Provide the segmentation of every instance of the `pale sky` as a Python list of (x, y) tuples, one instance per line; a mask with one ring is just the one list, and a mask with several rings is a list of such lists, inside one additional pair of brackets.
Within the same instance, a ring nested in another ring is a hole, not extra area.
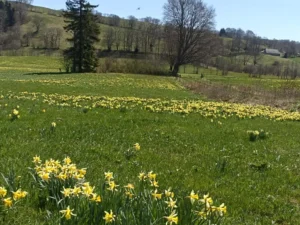
[[(257, 34), (257, 35), (271, 39), (287, 39), (300, 41), (300, 0), (204, 0), (205, 3), (214, 7), (216, 11), (216, 29), (231, 27), (232, 28), (241, 28), (244, 30), (251, 30)], [(133, 15), (138, 18), (143, 18), (149, 16), (160, 19), (162, 19), (163, 11), (162, 7), (167, 0), (89, 0), (90, 3), (99, 5), (98, 11), (109, 14), (114, 14), (125, 18), (131, 15)], [(57, 9), (65, 8), (65, 0), (34, 0), (33, 4), (36, 5)], [(136, 9), (140, 6), (140, 10)]]

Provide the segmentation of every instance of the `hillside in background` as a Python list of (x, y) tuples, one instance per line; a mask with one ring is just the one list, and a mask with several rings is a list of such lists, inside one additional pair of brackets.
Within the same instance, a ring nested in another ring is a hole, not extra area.
[[(299, 43), (283, 40), (283, 41), (263, 39), (256, 35), (251, 31), (244, 31), (240, 29), (227, 28), (215, 33), (216, 41), (210, 53), (204, 56), (204, 58), (193, 66), (206, 66), (214, 67), (221, 71), (224, 76), (228, 71), (232, 71), (242, 73), (248, 73), (255, 77), (267, 74), (279, 75), (288, 74), (291, 78), (298, 74), (300, 64), (297, 55), (299, 51)], [(95, 12), (98, 17), (98, 23), (101, 31), (100, 36), (100, 41), (96, 46), (100, 57), (105, 59), (104, 66), (100, 71), (104, 72), (137, 72), (125, 69), (110, 70), (114, 67), (119, 67), (118, 63), (112, 60), (105, 60), (108, 58), (132, 58), (145, 59), (154, 58), (166, 64), (163, 68), (167, 68), (167, 61), (165, 55), (168, 54), (167, 50), (168, 46), (165, 28), (158, 19), (147, 17), (140, 19), (130, 16), (127, 19), (121, 18), (116, 15), (104, 15), (98, 12)], [(10, 48), (2, 47), (1, 55), (30, 56), (48, 55), (55, 56), (61, 56), (63, 50), (69, 47), (69, 43), (65, 40), (71, 35), (64, 31), (65, 22), (62, 14), (62, 10), (53, 10), (48, 8), (33, 6), (26, 7), (27, 12), (27, 16), (22, 23), (20, 31), (20, 39), (21, 45), (17, 45)], [(261, 54), (265, 48), (278, 48), (282, 53), (281, 57)], [(149, 64), (157, 65), (157, 62), (150, 62)]]

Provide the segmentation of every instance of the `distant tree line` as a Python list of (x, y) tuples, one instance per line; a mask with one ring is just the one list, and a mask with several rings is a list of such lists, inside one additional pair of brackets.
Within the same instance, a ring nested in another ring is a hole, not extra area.
[[(277, 49), (281, 52), (285, 53), (284, 57), (294, 57), (298, 56), (298, 53), (300, 53), (300, 42), (298, 42), (290, 40), (283, 40), (269, 39), (261, 37), (259, 37), (261, 45), (261, 46), (265, 46), (265, 48)], [(254, 36), (256, 36), (254, 32), (250, 30), (245, 31), (239, 28), (240, 29), (230, 28), (222, 28), (219, 33), (220, 38), (221, 37), (225, 37), (230, 38), (234, 41), (233, 46), (236, 48), (240, 48), (242, 44), (242, 41), (248, 41), (250, 36), (250, 38)]]

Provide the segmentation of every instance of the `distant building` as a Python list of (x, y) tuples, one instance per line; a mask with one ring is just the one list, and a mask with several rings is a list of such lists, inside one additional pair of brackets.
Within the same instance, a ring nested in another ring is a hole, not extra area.
[(280, 54), (279, 50), (275, 49), (265, 49), (264, 52), (265, 54), (270, 55), (277, 56), (281, 56), (281, 52)]

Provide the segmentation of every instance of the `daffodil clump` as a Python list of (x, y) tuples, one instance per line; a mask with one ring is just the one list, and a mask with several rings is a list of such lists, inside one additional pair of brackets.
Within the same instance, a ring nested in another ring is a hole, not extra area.
[(15, 191), (9, 191), (9, 188), (2, 186), (0, 186), (0, 213), (3, 212), (4, 212), (12, 208), (20, 201), (26, 197), (28, 193), (20, 188)]
[[(214, 206), (211, 197), (204, 195), (203, 200), (199, 198), (198, 194), (193, 191), (187, 196), (178, 196), (173, 192), (171, 188), (165, 189), (161, 189), (157, 178), (157, 174), (152, 171), (148, 172), (141, 172), (138, 176), (138, 183), (130, 182), (124, 185), (119, 184), (116, 180), (114, 173), (110, 171), (104, 172), (103, 183), (99, 188), (93, 186), (85, 180), (86, 169), (78, 169), (68, 156), (62, 162), (52, 159), (42, 162), (39, 156), (34, 156), (33, 161), (35, 166), (33, 170), (33, 176), (42, 195), (46, 197), (47, 201), (50, 205), (45, 205), (46, 210), (50, 210), (56, 207), (57, 211), (52, 213), (59, 215), (61, 222), (68, 221), (72, 224), (133, 224), (165, 224), (169, 225), (178, 224), (221, 224), (223, 218), (227, 211), (225, 205)], [(139, 144), (134, 144), (135, 152), (140, 149)], [(100, 194), (96, 193), (96, 190), (100, 190)]]
[(261, 105), (252, 105), (221, 102), (210, 102), (199, 100), (166, 100), (157, 98), (155, 99), (149, 99), (133, 97), (118, 97), (96, 96), (78, 95), (80, 96), (70, 95), (37, 93), (21, 92), (22, 93), (15, 94), (11, 93), (7, 94), (6, 98), (12, 98), (20, 100), (26, 100), (41, 101), (46, 104), (64, 107), (71, 107), (91, 110), (95, 108), (136, 110), (134, 109), (145, 110), (157, 113), (165, 112), (168, 113), (177, 113), (186, 115), (194, 113), (195, 114), (212, 119), (217, 118), (226, 119), (231, 117), (235, 117), (241, 119), (260, 117), (276, 121), (300, 121), (300, 112), (291, 112), (284, 110)]
[(261, 139), (265, 139), (267, 138), (269, 134), (263, 130), (258, 131), (258, 130), (251, 130), (247, 131), (247, 132), (249, 136), (249, 140), (254, 142), (255, 141), (260, 139), (263, 140)]
[(12, 121), (16, 120), (20, 118), (19, 107), (16, 108), (18, 109), (13, 109), (11, 113), (9, 115), (9, 119)]

